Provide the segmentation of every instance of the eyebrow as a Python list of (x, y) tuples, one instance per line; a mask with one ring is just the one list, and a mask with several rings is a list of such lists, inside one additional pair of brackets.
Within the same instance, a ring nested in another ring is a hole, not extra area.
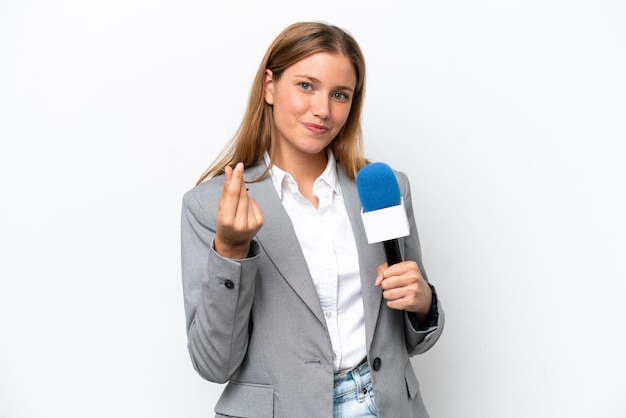
[[(314, 82), (320, 82), (320, 80), (312, 76), (304, 74), (295, 74), (295, 77), (299, 77), (308, 79)], [(354, 92), (354, 88), (347, 86), (337, 86), (336, 89), (342, 90), (346, 90), (350, 92)]]

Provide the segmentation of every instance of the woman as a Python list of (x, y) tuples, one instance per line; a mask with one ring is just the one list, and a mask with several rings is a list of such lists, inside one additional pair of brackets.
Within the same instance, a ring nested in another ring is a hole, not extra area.
[(403, 418), (428, 416), (409, 357), (430, 349), (443, 330), (444, 316), (432, 286), (426, 281), (413, 214), (408, 178), (396, 171), (412, 234), (399, 240), (405, 261), (387, 267), (383, 245), (366, 243), (355, 182), (357, 172), (369, 162), (363, 155), (361, 124), (366, 64), (354, 37), (334, 26), (316, 22), (300, 22), (287, 27), (270, 46), (256, 74), (244, 119), (232, 142), (202, 176), (195, 187), (184, 195), (182, 214), (182, 267), (189, 352), (196, 371), (209, 381), (227, 384), (215, 408), (216, 417), (368, 417)]

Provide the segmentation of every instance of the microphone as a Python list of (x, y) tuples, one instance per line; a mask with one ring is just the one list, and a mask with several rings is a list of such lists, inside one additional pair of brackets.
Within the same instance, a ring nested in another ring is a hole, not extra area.
[(356, 177), (357, 192), (362, 206), (361, 214), (367, 238), (369, 244), (383, 242), (388, 265), (399, 263), (402, 259), (398, 238), (408, 236), (410, 232), (407, 215), (403, 203), (398, 183), (393, 170), (386, 163), (376, 162), (367, 165), (360, 169)]

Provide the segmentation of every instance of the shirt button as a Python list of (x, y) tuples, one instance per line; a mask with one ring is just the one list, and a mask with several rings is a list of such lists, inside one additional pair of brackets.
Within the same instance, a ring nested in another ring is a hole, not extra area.
[(327, 311), (326, 310), (325, 315), (327, 318), (331, 318), (333, 315), (332, 311)]
[(378, 357), (377, 356), (374, 360), (373, 365), (372, 365), (374, 370), (377, 371), (380, 369), (381, 365), (381, 359)]
[(224, 286), (229, 289), (233, 289), (235, 287), (234, 282), (230, 280), (227, 280), (224, 282)]

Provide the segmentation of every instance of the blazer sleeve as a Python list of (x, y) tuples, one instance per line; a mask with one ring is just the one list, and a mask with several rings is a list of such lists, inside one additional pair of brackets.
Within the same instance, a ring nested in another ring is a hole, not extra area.
[(258, 266), (259, 250), (258, 244), (253, 240), (249, 259), (241, 260), (233, 260), (222, 257), (213, 250), (217, 204), (221, 189), (208, 184), (198, 186), (185, 194), (183, 198), (181, 221), (181, 261), (188, 347), (189, 353), (195, 370), (204, 378), (212, 382), (221, 383), (227, 382), (238, 369), (245, 355), (248, 344), (251, 308), (254, 295), (256, 270)]
[(436, 298), (436, 318), (433, 318), (432, 324), (424, 329), (416, 327), (414, 323), (409, 317), (410, 313), (405, 313), (404, 323), (407, 348), (410, 355), (420, 354), (429, 350), (439, 339), (444, 327), (445, 319), (445, 315), (441, 305), (440, 299), (433, 284), (429, 281), (423, 264), (421, 250), (418, 233), (415, 220), (409, 180), (404, 173), (397, 172), (397, 177), (400, 187), (403, 192), (403, 199), (405, 208), (409, 222), (410, 231), (410, 235), (403, 240), (404, 260), (412, 260), (416, 262), (424, 279), (430, 284)]

